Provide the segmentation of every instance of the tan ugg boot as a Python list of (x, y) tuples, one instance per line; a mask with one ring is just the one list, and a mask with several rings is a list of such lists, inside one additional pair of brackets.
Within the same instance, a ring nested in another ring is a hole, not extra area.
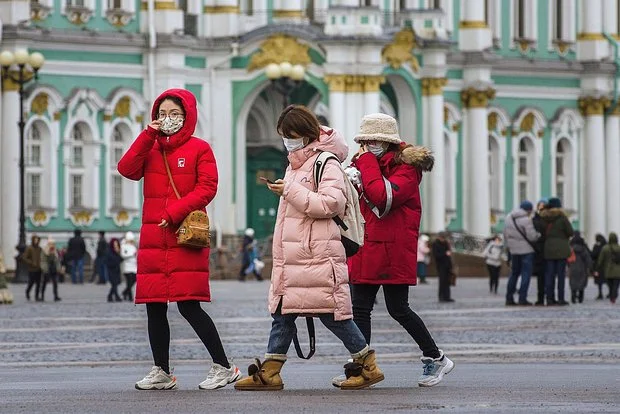
[(284, 388), (282, 380), (280, 375), (280, 371), (285, 361), (283, 360), (267, 359), (261, 363), (259, 359), (255, 359), (255, 363), (250, 365), (248, 368), (248, 376), (240, 380), (235, 383), (235, 389), (249, 391), (268, 391), (281, 390)]
[(347, 379), (340, 384), (340, 388), (344, 390), (362, 389), (384, 380), (384, 375), (377, 365), (375, 351), (371, 350), (364, 355), (353, 359), (353, 362), (348, 363), (344, 366), (345, 370), (345, 375)]

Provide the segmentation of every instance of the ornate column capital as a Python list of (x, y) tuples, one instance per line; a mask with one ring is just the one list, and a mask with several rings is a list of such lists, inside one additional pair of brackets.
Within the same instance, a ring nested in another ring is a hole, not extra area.
[(447, 85), (447, 78), (433, 78), (427, 77), (429, 78), (422, 78), (422, 96), (440, 95), (444, 94), (443, 93), (443, 87)]
[(578, 101), (579, 109), (582, 115), (586, 116), (597, 115), (603, 115), (606, 109), (610, 106), (611, 102), (609, 98), (603, 97), (586, 96), (584, 97), (580, 97)]
[(331, 92), (375, 92), (379, 91), (380, 85), (385, 82), (385, 77), (380, 75), (351, 75), (341, 74), (337, 75), (325, 75), (324, 80), (328, 85)]
[[(170, 0), (157, 0), (154, 2), (154, 6), (155, 10), (177, 10), (177, 7), (175, 2)], [(144, 0), (143, 0), (141, 4), (141, 10), (148, 10), (148, 2)]]
[(495, 98), (496, 89), (490, 88), (479, 90), (473, 87), (470, 87), (461, 91), (461, 102), (465, 108), (484, 108), (488, 106), (488, 101)]

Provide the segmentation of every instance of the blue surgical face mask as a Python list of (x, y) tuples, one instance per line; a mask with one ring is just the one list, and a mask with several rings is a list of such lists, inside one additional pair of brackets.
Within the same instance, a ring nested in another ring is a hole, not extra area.
[(296, 151), (303, 148), (304, 146), (303, 138), (294, 139), (292, 138), (282, 137), (284, 144), (286, 148), (289, 153)]
[(386, 150), (382, 144), (368, 144), (367, 147), (368, 151), (370, 152), (377, 157), (378, 157), (382, 156), (385, 152)]

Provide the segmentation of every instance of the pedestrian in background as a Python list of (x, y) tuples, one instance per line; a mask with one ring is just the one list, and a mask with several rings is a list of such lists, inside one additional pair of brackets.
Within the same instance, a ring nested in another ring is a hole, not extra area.
[[(571, 253), (569, 240), (573, 235), (573, 228), (568, 218), (562, 208), (561, 202), (559, 198), (550, 198), (546, 209), (541, 212), (541, 217), (545, 227), (545, 237), (544, 254), (546, 263), (545, 288), (547, 302), (547, 306), (562, 305), (569, 305), (565, 298), (565, 290), (566, 266), (567, 260)], [(557, 301), (555, 294), (556, 279), (557, 281)]]
[(409, 306), (410, 287), (417, 284), (416, 268), (412, 268), (417, 259), (418, 238), (422, 213), (422, 205), (419, 187), (425, 173), (431, 171), (434, 165), (433, 153), (425, 147), (411, 145), (402, 141), (399, 134), (397, 121), (391, 116), (380, 113), (364, 115), (358, 134), (353, 138), (360, 146), (357, 154), (353, 157), (352, 164), (359, 170), (360, 184), (356, 187), (361, 196), (360, 209), (365, 221), (364, 245), (349, 261), (354, 320), (369, 344), (371, 340), (371, 316), (378, 291), (382, 287), (387, 311), (391, 318), (398, 322), (417, 345), (422, 353), (421, 359), (423, 371), (417, 382), (419, 386), (429, 387), (437, 384), (453, 369), (454, 364), (437, 345), (422, 319)]
[(377, 365), (375, 352), (369, 348), (367, 341), (353, 319), (350, 288), (348, 282), (346, 257), (338, 225), (332, 217), (344, 215), (347, 200), (344, 172), (337, 160), (326, 160), (320, 182), (315, 182), (313, 174), (315, 162), (321, 151), (330, 151), (341, 162), (347, 158), (348, 147), (342, 135), (335, 130), (321, 126), (313, 113), (304, 106), (290, 105), (281, 114), (277, 123), (277, 133), (281, 136), (288, 151), (289, 164), (284, 177), (266, 185), (280, 199), (273, 238), (273, 268), (269, 292), (268, 307), (272, 317), (272, 325), (264, 361), (257, 360), (248, 370), (250, 376), (239, 380), (234, 389), (247, 391), (280, 390), (284, 387), (280, 372), (287, 359), (287, 353), (296, 331), (295, 321), (299, 314), (316, 314), (323, 324), (341, 341), (351, 355), (352, 361), (345, 366), (346, 378), (337, 384), (343, 389), (361, 389), (384, 380), (383, 374)]
[(532, 222), (536, 231), (541, 235), (536, 241), (533, 246), (535, 251), (534, 261), (532, 275), (537, 277), (537, 299), (535, 303), (536, 306), (544, 306), (545, 302), (545, 280), (546, 264), (544, 256), (545, 230), (545, 224), (544, 224), (540, 214), (546, 208), (548, 201), (547, 199), (542, 199), (537, 202), (536, 211), (532, 219)]
[(591, 254), (584, 240), (581, 236), (579, 231), (575, 231), (570, 243), (571, 249), (571, 255), (568, 260), (569, 282), (571, 290), (571, 302), (574, 304), (578, 302), (582, 304), (584, 297), (584, 290), (586, 287), (589, 274), (592, 268), (592, 261)]
[(451, 246), (448, 239), (448, 233), (441, 231), (432, 243), (432, 253), (438, 277), (438, 294), (439, 302), (445, 303), (454, 302), (454, 300), (451, 296), (451, 281), (453, 269), (452, 254)]
[(429, 243), (430, 239), (428, 235), (422, 234), (418, 240), (417, 253), (417, 276), (420, 284), (427, 284), (426, 278), (428, 265), (430, 262), (430, 255), (431, 251)]
[[(139, 390), (160, 390), (177, 388), (177, 381), (171, 369), (169, 360), (170, 330), (167, 315), (169, 302), (176, 302), (180, 313), (190, 324), (211, 356), (213, 363), (206, 379), (198, 385), (200, 389), (216, 389), (236, 381), (241, 375), (237, 367), (229, 362), (213, 319), (202, 308), (200, 302), (209, 302), (211, 298), (209, 283), (209, 248), (193, 248), (177, 244), (176, 231), (189, 213), (195, 210), (204, 210), (216, 195), (218, 182), (217, 165), (212, 149), (206, 141), (194, 136), (198, 117), (196, 98), (190, 91), (183, 89), (168, 89), (154, 101), (149, 125), (139, 135), (118, 163), (118, 171), (126, 178), (137, 181), (142, 180), (144, 197), (138, 258), (135, 300), (136, 304), (146, 304), (149, 340), (155, 364), (149, 373), (134, 385)], [(170, 174), (180, 196), (171, 189)]]
[(31, 245), (27, 247), (23, 255), (23, 261), (26, 263), (28, 271), (28, 282), (25, 293), (27, 300), (30, 300), (30, 292), (33, 286), (35, 286), (35, 301), (41, 301), (40, 295), (40, 291), (42, 279), (41, 259), (42, 255), (42, 249), (40, 246), (40, 238), (34, 234), (31, 238)]
[(499, 235), (495, 235), (488, 243), (484, 250), (483, 254), (489, 275), (489, 283), (490, 293), (497, 294), (499, 280), (503, 258), (504, 248), (502, 241)]
[(74, 231), (74, 236), (69, 240), (66, 254), (68, 263), (70, 264), (71, 272), (71, 279), (73, 284), (83, 284), (84, 280), (84, 261), (86, 253), (86, 248), (84, 240), (82, 237), (82, 232), (79, 228)]
[(52, 282), (54, 301), (60, 301), (61, 299), (58, 294), (58, 275), (61, 269), (61, 261), (56, 246), (55, 241), (51, 239), (48, 239), (44, 250), (41, 257), (41, 266), (43, 274), (43, 282), (40, 295), (41, 301), (44, 301), (45, 290), (48, 282)]
[(242, 266), (239, 273), (239, 281), (245, 281), (246, 275), (253, 274), (258, 282), (263, 280), (261, 273), (262, 268), (260, 264), (264, 265), (259, 258), (257, 243), (254, 237), (254, 229), (249, 228), (245, 230), (244, 237), (242, 244)]
[[(511, 254), (511, 274), (507, 283), (506, 306), (512, 306), (517, 305), (526, 306), (533, 305), (527, 299), (530, 280), (533, 268), (535, 253), (535, 244), (540, 235), (535, 229), (530, 215), (533, 209), (533, 205), (530, 201), (524, 200), (517, 209), (514, 210), (506, 216), (504, 228), (504, 238), (507, 248)], [(517, 304), (514, 300), (518, 279), (520, 278), (519, 298)]]
[[(605, 298), (603, 294), (603, 285), (608, 285), (608, 288), (610, 289), (605, 276), (605, 268), (597, 268), (598, 259), (603, 248), (607, 243), (604, 236), (601, 234), (596, 234), (595, 239), (595, 243), (592, 250), (592, 260), (594, 264), (596, 269), (595, 276), (595, 281), (597, 285), (598, 289), (598, 295), (595, 300), (602, 300)], [(609, 292), (606, 297), (609, 298)]]
[(107, 268), (108, 279), (111, 286), (107, 299), (108, 303), (115, 301), (120, 302), (122, 300), (118, 293), (118, 286), (121, 282), (121, 264), (123, 260), (121, 253), (121, 248), (119, 240), (116, 238), (111, 238), (108, 252), (105, 258), (105, 264)]
[(6, 275), (6, 268), (3, 254), (0, 248), (0, 304), (12, 304), (14, 299), (13, 295), (9, 288), (9, 286)]
[(109, 249), (109, 245), (105, 238), (105, 231), (99, 231), (99, 236), (97, 244), (96, 256), (95, 261), (95, 270), (92, 282), (97, 281), (98, 284), (106, 284), (108, 281), (106, 259)]
[(598, 259), (597, 266), (598, 272), (603, 271), (611, 287), (610, 294), (610, 303), (615, 304), (618, 297), (618, 291), (620, 284), (620, 247), (618, 244), (618, 237), (616, 233), (613, 232), (609, 234), (608, 243), (602, 248), (601, 253)]
[(126, 283), (126, 287), (122, 293), (123, 299), (130, 301), (133, 301), (133, 287), (136, 281), (137, 267), (137, 249), (135, 241), (135, 236), (133, 232), (127, 231), (121, 245), (121, 256), (123, 259), (123, 272)]

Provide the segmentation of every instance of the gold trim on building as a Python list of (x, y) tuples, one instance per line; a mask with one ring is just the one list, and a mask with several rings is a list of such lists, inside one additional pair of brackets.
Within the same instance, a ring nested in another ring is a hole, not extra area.
[[(154, 9), (157, 10), (177, 10), (176, 3), (173, 1), (155, 1), (154, 4)], [(144, 11), (148, 10), (148, 3), (144, 0), (141, 5), (141, 10)]]
[(472, 87), (470, 87), (461, 91), (461, 102), (465, 108), (484, 108), (488, 106), (488, 101), (495, 98), (495, 89), (491, 88), (488, 88), (484, 90), (478, 90)]
[(492, 112), (488, 114), (487, 120), (488, 130), (491, 131), (495, 131), (497, 128), (498, 119), (498, 115), (496, 112)]
[(119, 100), (115, 106), (114, 111), (114, 116), (122, 118), (129, 117), (130, 114), (131, 102), (130, 98), (127, 96), (125, 96), (120, 99)]
[(577, 40), (580, 41), (588, 41), (605, 40), (605, 38), (602, 33), (578, 33), (577, 36)]
[(376, 75), (352, 75), (343, 74), (339, 75), (326, 75), (323, 80), (328, 84), (330, 92), (356, 93), (378, 92), (382, 83), (386, 80), (384, 76)]
[(106, 122), (110, 122), (113, 118), (114, 117), (110, 114), (104, 114), (103, 117), (103, 121)]
[(526, 115), (525, 116), (522, 120), (519, 127), (521, 132), (527, 132), (532, 131), (534, 127), (535, 119), (534, 114), (530, 112)]
[(443, 87), (447, 85), (447, 78), (422, 78), (422, 96), (443, 95)]
[(37, 115), (41, 116), (47, 113), (49, 104), (49, 97), (47, 93), (41, 92), (32, 100), (31, 107), (31, 112)]
[(299, 64), (305, 66), (309, 65), (311, 61), (309, 54), (309, 46), (298, 42), (297, 38), (281, 34), (276, 34), (265, 40), (260, 46), (258, 52), (252, 55), (247, 69), (249, 73), (254, 70), (263, 68), (269, 64), (274, 63), (278, 64), (284, 62), (288, 62), (294, 65)]
[[(17, 79), (19, 76), (19, 71), (15, 70), (11, 70), (8, 77), (2, 79), (2, 90), (6, 92), (15, 91), (19, 91), (19, 83), (13, 81), (13, 78)], [(23, 76), (25, 83), (33, 79), (34, 73), (24, 68), (23, 71)]]
[(204, 14), (240, 14), (240, 7), (238, 6), (204, 6), (203, 11)]
[(143, 120), (144, 120), (144, 116), (142, 115), (136, 115), (135, 120), (138, 123), (142, 124)]
[(412, 28), (405, 28), (395, 34), (392, 42), (384, 47), (381, 53), (383, 62), (387, 62), (393, 69), (398, 69), (405, 63), (409, 63), (412, 69), (416, 72), (419, 70), (419, 63), (412, 50), (417, 47), (415, 33)]
[(53, 120), (55, 121), (59, 121), (62, 117), (62, 113), (58, 111), (53, 114)]
[(273, 10), (272, 14), (273, 18), (300, 18), (304, 17), (303, 11), (299, 10), (286, 10), (280, 9), (278, 10)]
[(462, 29), (485, 29), (489, 28), (489, 27), (485, 21), (460, 21), (459, 24), (459, 28)]
[(578, 103), (579, 109), (582, 115), (586, 116), (599, 115), (603, 115), (605, 111), (611, 104), (610, 98), (604, 97), (597, 97), (588, 96), (579, 98)]

